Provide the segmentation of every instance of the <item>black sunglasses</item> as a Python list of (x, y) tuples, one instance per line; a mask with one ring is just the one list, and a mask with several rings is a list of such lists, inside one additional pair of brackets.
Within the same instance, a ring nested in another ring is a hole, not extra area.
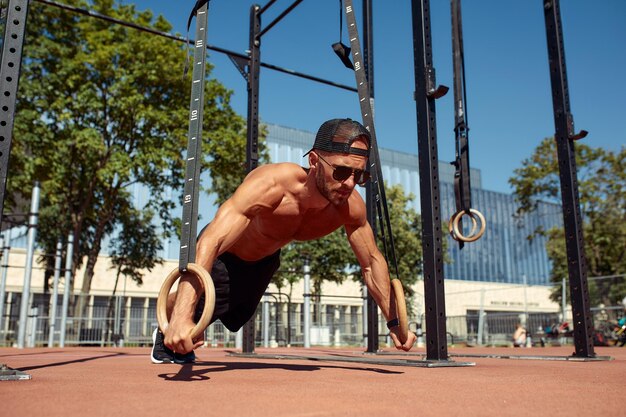
[(333, 169), (333, 178), (338, 181), (343, 181), (347, 180), (350, 176), (354, 174), (354, 179), (356, 184), (361, 185), (365, 184), (370, 178), (370, 173), (364, 170), (356, 169), (344, 166), (335, 166), (326, 161), (322, 156), (318, 154), (319, 158)]

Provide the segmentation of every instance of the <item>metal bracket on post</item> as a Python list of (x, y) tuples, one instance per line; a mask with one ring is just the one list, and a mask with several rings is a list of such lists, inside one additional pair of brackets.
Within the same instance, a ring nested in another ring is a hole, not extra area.
[(248, 81), (248, 73), (246, 72), (246, 68), (248, 64), (249, 60), (245, 58), (229, 54), (228, 57), (235, 66), (247, 83)]
[(247, 139), (246, 156), (246, 166), (248, 173), (258, 166), (258, 160), (259, 112), (258, 108), (259, 92), (260, 62), (260, 46), (261, 40), (260, 36), (261, 24), (260, 6), (256, 5), (252, 5), (250, 12), (250, 28), (249, 51), (248, 76), (247, 75), (248, 101)]
[(7, 380), (31, 380), (31, 375), (28, 374), (21, 371), (8, 368), (6, 364), (0, 362), (0, 381)]
[(575, 348), (574, 357), (595, 357), (593, 342), (593, 326), (590, 308), (587, 277), (587, 265), (584, 251), (583, 224), (580, 207), (575, 156), (575, 140), (586, 136), (586, 130), (574, 135), (573, 120), (571, 115), (565, 63), (563, 37), (561, 24), (559, 0), (543, 0), (554, 114), (557, 150), (562, 200), (571, 300), (574, 325), (574, 340)]
[(435, 105), (434, 100), (447, 92), (447, 87), (435, 87), (434, 70), (432, 66), (432, 53), (429, 0), (412, 0), (415, 77), (416, 90), (415, 91), (418, 126), (418, 150), (422, 221), (422, 237), (424, 264), (424, 279), (427, 350), (427, 360), (448, 361), (446, 331), (445, 298), (443, 278), (443, 257), (437, 147)]

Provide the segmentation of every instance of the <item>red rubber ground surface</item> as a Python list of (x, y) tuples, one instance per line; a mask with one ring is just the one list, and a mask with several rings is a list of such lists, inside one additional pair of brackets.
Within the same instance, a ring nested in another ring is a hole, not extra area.
[[(0, 417), (42, 416), (61, 417), (76, 416), (105, 417), (116, 416), (150, 417), (163, 416), (308, 416), (516, 416), (626, 416), (623, 404), (626, 387), (626, 348), (595, 348), (595, 354), (614, 358), (610, 361), (585, 362), (458, 357), (452, 355), (481, 354), (568, 356), (573, 352), (572, 346), (528, 349), (496, 348), (450, 348), (448, 352), (454, 361), (476, 363), (473, 367), (421, 368), (325, 361), (252, 359), (229, 356), (227, 349), (197, 349), (198, 363), (191, 365), (155, 365), (150, 362), (148, 348), (130, 348), (0, 349), (0, 362), (31, 375), (32, 380), (0, 381)], [(342, 355), (363, 356), (359, 350), (281, 348), (277, 349), (256, 349), (259, 354), (314, 355)], [(376, 355), (377, 359), (392, 359), (390, 356)]]

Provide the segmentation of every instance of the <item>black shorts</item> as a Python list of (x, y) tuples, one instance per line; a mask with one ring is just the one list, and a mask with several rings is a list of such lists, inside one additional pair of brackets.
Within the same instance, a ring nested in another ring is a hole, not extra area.
[[(280, 263), (280, 249), (273, 254), (257, 261), (245, 261), (232, 254), (226, 252), (219, 256), (214, 263), (210, 274), (215, 287), (215, 307), (211, 323), (218, 319), (231, 331), (237, 331), (253, 316), (260, 301)], [(202, 296), (196, 308), (195, 321), (198, 321), (204, 307), (204, 296)]]

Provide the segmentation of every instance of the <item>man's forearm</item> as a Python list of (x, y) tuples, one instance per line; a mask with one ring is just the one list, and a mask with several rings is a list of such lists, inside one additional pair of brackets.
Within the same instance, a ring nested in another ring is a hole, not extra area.
[(203, 293), (204, 289), (200, 281), (195, 277), (186, 275), (181, 278), (177, 289), (176, 300), (172, 315), (172, 319), (190, 319), (193, 317), (195, 306), (199, 298), (199, 295)]
[(391, 300), (391, 289), (388, 271), (387, 268), (374, 265), (370, 270), (364, 270), (363, 273), (364, 279), (370, 294), (374, 299), (387, 321), (396, 318), (396, 312), (395, 305), (392, 305)]

